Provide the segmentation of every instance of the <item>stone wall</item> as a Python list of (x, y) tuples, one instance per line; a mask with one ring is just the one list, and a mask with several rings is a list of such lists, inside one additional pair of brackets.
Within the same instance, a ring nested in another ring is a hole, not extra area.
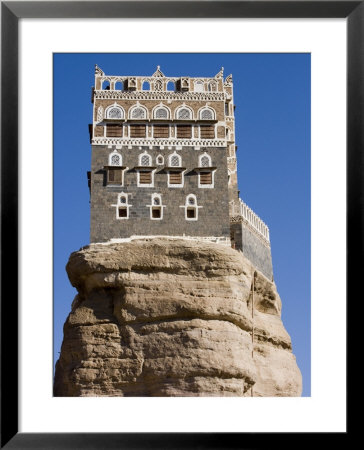
[[(124, 238), (134, 235), (173, 235), (230, 237), (227, 172), (226, 148), (210, 148), (206, 151), (211, 158), (212, 166), (217, 168), (214, 174), (214, 188), (198, 188), (198, 173), (192, 170), (200, 165), (198, 158), (205, 151), (197, 151), (191, 148), (184, 148), (177, 152), (182, 158), (182, 167), (186, 167), (183, 187), (168, 187), (168, 175), (161, 165), (157, 167), (154, 177), (154, 187), (137, 187), (137, 172), (134, 167), (139, 166), (138, 156), (145, 151), (137, 148), (117, 150), (123, 156), (123, 165), (130, 168), (124, 172), (124, 186), (116, 186), (112, 187), (106, 185), (106, 172), (103, 168), (108, 165), (108, 157), (113, 150), (105, 146), (93, 146), (92, 152), (91, 199), (91, 242), (104, 242), (113, 238)], [(120, 192), (128, 193), (128, 200), (131, 205), (130, 210), (130, 219), (116, 220), (116, 206), (118, 196)], [(196, 194), (198, 208), (198, 221), (189, 221), (185, 219), (185, 209), (181, 207), (185, 202), (188, 194)], [(163, 220), (150, 220), (150, 212), (151, 196), (155, 193), (162, 194), (163, 214)], [(148, 151), (152, 158), (152, 164), (156, 166), (156, 156), (162, 155), (167, 165), (168, 157), (174, 151), (156, 148)]]
[(249, 227), (242, 223), (231, 224), (231, 230), (234, 237), (235, 245), (235, 249), (242, 251), (246, 258), (248, 258), (256, 268), (262, 272), (269, 280), (273, 280), (273, 271), (271, 251), (270, 247), (267, 244), (263, 243), (261, 238), (253, 231)]

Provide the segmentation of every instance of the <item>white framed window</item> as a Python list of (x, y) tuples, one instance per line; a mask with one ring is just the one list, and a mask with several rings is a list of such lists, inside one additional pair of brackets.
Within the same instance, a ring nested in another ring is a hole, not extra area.
[(108, 163), (109, 166), (122, 166), (122, 155), (120, 154), (115, 150), (113, 152), (109, 154)]
[(152, 159), (150, 155), (145, 151), (145, 152), (140, 154), (139, 157), (139, 165), (142, 166), (151, 166), (152, 164)]
[(211, 157), (206, 153), (205, 153), (199, 156), (199, 167), (211, 167)]
[(185, 120), (189, 120), (193, 119), (193, 110), (186, 106), (180, 106), (176, 111), (175, 115), (176, 119)]
[(132, 119), (146, 119), (147, 117), (147, 112), (146, 108), (140, 105), (136, 105), (138, 106), (133, 106), (129, 111), (129, 118)]
[(215, 171), (216, 170), (211, 167), (211, 156), (206, 153), (205, 153), (199, 156), (199, 166), (198, 183), (198, 187), (201, 188), (214, 188), (214, 177)]
[(115, 207), (116, 211), (116, 219), (118, 220), (122, 220), (129, 219), (130, 213), (129, 209), (130, 211), (131, 204), (129, 204), (128, 194), (127, 194), (123, 192), (119, 194), (118, 193), (117, 202), (117, 203), (111, 206)]
[(208, 85), (208, 90), (211, 92), (216, 92), (217, 88), (216, 82), (212, 81), (210, 81)]
[(106, 111), (106, 118), (111, 119), (124, 119), (125, 115), (125, 113), (122, 107), (118, 105), (113, 105), (109, 107), (108, 107)]
[(204, 90), (204, 82), (201, 80), (196, 80), (194, 83), (194, 91), (197, 92), (203, 92)]
[(150, 220), (162, 220), (163, 218), (163, 211), (166, 206), (162, 204), (162, 198), (161, 194), (155, 193), (154, 192), (151, 196), (151, 204), (146, 206), (150, 208)]
[(168, 162), (169, 167), (181, 167), (182, 165), (182, 157), (175, 152), (173, 154), (169, 155)]
[(154, 108), (153, 113), (153, 117), (156, 119), (169, 119), (170, 117), (170, 112), (168, 108), (164, 106), (158, 106)]
[(216, 116), (216, 113), (214, 109), (209, 107), (204, 107), (199, 110), (199, 119), (204, 120), (214, 120)]
[(163, 165), (164, 163), (164, 157), (162, 155), (158, 155), (156, 159), (156, 164), (159, 165)]
[(190, 194), (186, 196), (185, 205), (181, 205), (180, 207), (185, 209), (185, 220), (192, 221), (197, 221), (198, 219), (198, 212), (200, 208), (203, 208), (197, 204), (197, 198), (195, 194)]

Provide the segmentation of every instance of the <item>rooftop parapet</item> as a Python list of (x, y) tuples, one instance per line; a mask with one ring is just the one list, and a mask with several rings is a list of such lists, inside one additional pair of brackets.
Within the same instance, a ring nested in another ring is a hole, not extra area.
[(233, 210), (233, 214), (230, 218), (231, 223), (235, 223), (242, 222), (246, 224), (255, 231), (256, 234), (268, 244), (270, 245), (269, 227), (268, 227), (251, 208), (240, 199), (239, 200), (239, 204), (234, 206)]

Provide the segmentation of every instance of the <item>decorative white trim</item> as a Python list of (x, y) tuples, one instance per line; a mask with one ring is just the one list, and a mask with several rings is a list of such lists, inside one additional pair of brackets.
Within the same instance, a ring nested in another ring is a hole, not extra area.
[(171, 120), (169, 119), (173, 116), (172, 115), (170, 108), (165, 105), (161, 102), (161, 103), (155, 106), (152, 110), (152, 118), (157, 119), (159, 119), (159, 118), (156, 117), (156, 114), (157, 110), (162, 109), (166, 110), (167, 112), (167, 117), (163, 118), (160, 118), (163, 120)]
[[(118, 152), (115, 150), (109, 154), (108, 161), (108, 165), (111, 166), (116, 166), (114, 167), (122, 166), (122, 155)], [(112, 161), (112, 157), (116, 155), (119, 156), (120, 160), (120, 163), (118, 164), (113, 164)]]
[(124, 119), (125, 117), (125, 112), (123, 108), (115, 102), (113, 105), (110, 105), (106, 108), (105, 113), (105, 117), (107, 118), (111, 118), (110, 115), (110, 111), (114, 109), (116, 109), (120, 111), (120, 115), (122, 116), (114, 119)]
[[(201, 107), (198, 111), (197, 118), (198, 116), (199, 120), (215, 120), (216, 118), (216, 112), (213, 108), (208, 106), (203, 106), (205, 107)], [(206, 110), (209, 111), (212, 113), (212, 118), (210, 119), (204, 119), (200, 116), (202, 116), (202, 112)]]
[[(166, 206), (162, 204), (162, 198), (161, 194), (157, 193), (153, 193), (151, 196), (151, 203), (150, 205), (146, 205), (150, 210), (150, 220), (163, 220), (163, 211)], [(152, 211), (156, 209), (159, 209), (161, 213), (161, 216), (158, 218), (153, 218), (152, 215)], [(159, 205), (154, 204), (154, 200), (155, 198), (159, 199)]]
[[(212, 163), (211, 162), (211, 156), (205, 152), (203, 154), (199, 155), (199, 167), (211, 167)], [(202, 166), (202, 158), (206, 158), (207, 157), (208, 159), (208, 166)]]
[[(198, 206), (197, 202), (197, 198), (195, 194), (189, 194), (186, 196), (185, 205), (180, 205), (180, 208), (185, 208), (185, 220), (190, 221), (197, 221), (198, 219), (198, 210), (203, 207), (202, 206)], [(189, 209), (194, 209), (195, 211), (195, 217), (193, 218), (188, 218), (187, 215), (187, 210)], [(192, 198), (194, 199), (194, 203), (193, 205), (189, 203), (189, 199)]]
[[(134, 119), (139, 120), (148, 119), (148, 109), (143, 105), (139, 104), (139, 102), (137, 102), (137, 104), (132, 106), (129, 110), (128, 113), (128, 118), (130, 119)], [(144, 110), (145, 116), (143, 117), (139, 117), (133, 118), (132, 115), (133, 111), (137, 109), (141, 109)]]
[[(203, 80), (199, 79), (195, 80), (194, 80), (193, 86), (194, 88), (194, 92), (204, 92), (205, 90), (205, 84)], [(201, 86), (203, 88), (201, 89), (196, 89), (197, 86)]]
[(103, 121), (104, 115), (104, 110), (102, 106), (99, 106), (97, 110), (97, 117), (96, 121), (99, 122)]
[(127, 238), (113, 238), (106, 242), (94, 243), (89, 244), (91, 247), (97, 245), (108, 245), (111, 243), (126, 243), (134, 241), (134, 240), (157, 239), (161, 238), (169, 240), (177, 240), (196, 241), (200, 241), (222, 245), (230, 247), (231, 245), (231, 241), (229, 237), (221, 236), (186, 236), (185, 234), (180, 236), (176, 235), (173, 236), (169, 235), (133, 235)]
[[(193, 120), (194, 118), (194, 113), (192, 108), (187, 105), (183, 103), (183, 104), (175, 109), (174, 115), (175, 119), (182, 120)], [(189, 111), (190, 114), (188, 118), (184, 119), (179, 118), (179, 112), (184, 109), (188, 111)]]
[[(117, 199), (117, 203), (110, 206), (115, 207), (116, 213), (116, 219), (118, 220), (122, 220), (129, 219), (129, 210), (132, 205), (131, 206), (128, 202), (128, 194), (124, 192), (122, 192), (118, 194)], [(121, 208), (121, 207), (126, 209), (127, 213), (127, 216), (125, 217), (119, 217), (119, 208)], [(121, 203), (120, 200), (122, 197), (126, 199), (126, 201), (125, 203)]]
[[(163, 155), (159, 154), (158, 156), (157, 154), (156, 160), (156, 164), (159, 165), (164, 165), (164, 159)], [(160, 158), (162, 158), (161, 162), (158, 162), (159, 157)]]
[(184, 186), (184, 175), (186, 171), (184, 169), (181, 173), (181, 184), (174, 184), (170, 183), (170, 170), (168, 170), (168, 179), (167, 177), (168, 188), (183, 188)]
[(192, 147), (196, 146), (203, 147), (227, 147), (227, 143), (225, 139), (210, 139), (212, 140), (193, 138), (189, 139), (185, 139), (167, 138), (169, 139), (155, 138), (157, 139), (152, 138), (148, 139), (144, 138), (139, 139), (137, 138), (122, 137), (118, 138), (110, 137), (96, 137), (92, 139), (92, 145), (117, 145), (130, 146), (131, 149), (133, 145), (134, 146), (154, 146), (152, 147), (160, 146), (173, 147)]
[[(201, 172), (199, 172), (198, 177), (198, 187), (201, 188), (205, 188), (210, 189), (214, 188), (214, 177), (216, 169), (215, 170), (211, 170), (210, 168), (210, 170), (212, 173), (212, 183), (210, 184), (201, 184)], [(207, 166), (206, 170), (208, 171), (209, 169)]]
[(182, 92), (178, 91), (126, 91), (104, 90), (95, 90), (95, 99), (112, 99), (135, 100), (180, 100), (178, 101), (184, 100), (189, 101), (193, 100), (200, 101), (223, 101), (228, 98), (231, 98), (224, 92), (202, 92), (186, 91)]

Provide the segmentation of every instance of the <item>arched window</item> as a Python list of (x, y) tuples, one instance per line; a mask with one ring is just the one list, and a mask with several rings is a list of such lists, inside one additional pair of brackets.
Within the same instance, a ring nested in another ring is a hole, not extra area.
[(212, 82), (209, 82), (208, 86), (208, 90), (211, 92), (215, 92), (216, 90), (216, 83), (214, 81), (210, 81)]
[(205, 120), (213, 120), (214, 118), (214, 112), (213, 110), (209, 108), (205, 108), (200, 111), (200, 119)]
[(210, 167), (211, 165), (211, 159), (209, 155), (205, 154), (201, 155), (199, 159), (200, 159), (199, 167)]
[(102, 90), (110, 90), (110, 84), (109, 80), (104, 80), (102, 83)]
[(119, 219), (128, 219), (129, 217), (129, 209), (132, 205), (131, 206), (128, 202), (128, 194), (122, 193), (121, 192), (118, 196), (118, 200), (116, 205), (112, 205), (117, 207), (116, 208), (116, 218)]
[(190, 194), (186, 197), (186, 201), (184, 206), (185, 210), (185, 220), (193, 221), (197, 221), (198, 219), (198, 210), (202, 207), (197, 205), (197, 199), (195, 195), (194, 194)]
[(162, 80), (156, 80), (154, 84), (154, 90), (157, 91), (162, 91), (163, 89), (163, 84)]
[(154, 110), (154, 117), (157, 119), (168, 119), (169, 115), (169, 111), (164, 107), (159, 107)]
[(167, 84), (167, 91), (175, 91), (175, 83), (173, 81), (169, 81)]
[(203, 81), (199, 80), (196, 80), (194, 84), (194, 88), (195, 92), (203, 92), (204, 90), (204, 85)]
[(156, 159), (156, 163), (159, 165), (163, 165), (164, 163), (164, 159), (162, 155), (158, 155)]
[(181, 156), (175, 153), (169, 156), (169, 166), (172, 167), (180, 167), (181, 165)]
[(145, 91), (149, 91), (150, 89), (150, 83), (148, 81), (144, 81), (142, 85), (142, 90)]
[(116, 151), (111, 153), (110, 152), (109, 159), (109, 166), (121, 166), (122, 164), (122, 156), (118, 153)]
[(160, 194), (152, 194), (151, 199), (151, 205), (147, 205), (150, 209), (150, 219), (153, 220), (162, 220), (163, 218), (163, 210), (165, 206), (163, 205), (162, 204), (162, 198)]
[(151, 156), (149, 154), (145, 153), (144, 153), (139, 156), (139, 160), (140, 166), (151, 166)]
[(107, 118), (112, 119), (123, 119), (124, 117), (124, 112), (122, 108), (118, 106), (112, 106), (107, 109)]
[(146, 111), (143, 107), (139, 107), (137, 106), (132, 108), (129, 114), (129, 117), (132, 119), (146, 119), (147, 115), (146, 116)]
[(121, 81), (117, 81), (115, 84), (115, 90), (123, 90), (123, 82)]
[(192, 111), (189, 109), (185, 107), (182, 107), (178, 109), (177, 114), (177, 119), (183, 119), (181, 120), (187, 119), (191, 119), (192, 117)]

